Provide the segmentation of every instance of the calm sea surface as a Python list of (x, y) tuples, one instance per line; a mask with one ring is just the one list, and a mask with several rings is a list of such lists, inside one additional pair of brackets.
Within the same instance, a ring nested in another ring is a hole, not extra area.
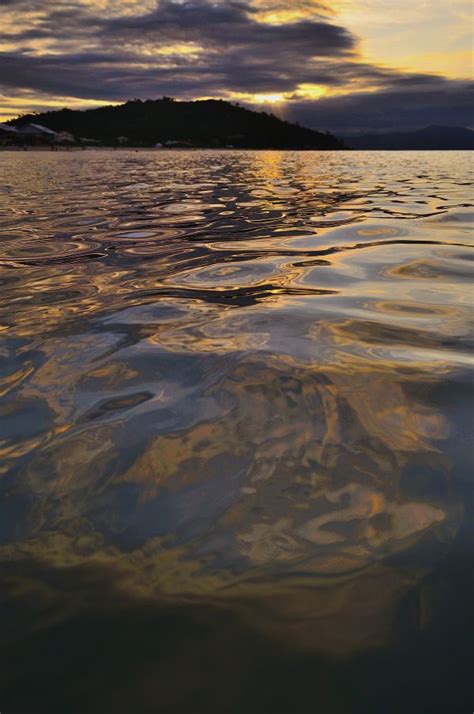
[(472, 158), (468, 153), (448, 152), (84, 152), (0, 154), (0, 625), (1, 631), (0, 712), (24, 712), (304, 714), (470, 713), (472, 515), (472, 282)]

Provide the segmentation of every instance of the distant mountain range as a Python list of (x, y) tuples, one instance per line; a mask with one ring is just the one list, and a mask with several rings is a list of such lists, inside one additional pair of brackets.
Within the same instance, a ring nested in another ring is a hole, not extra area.
[(74, 110), (66, 109), (22, 116), (8, 123), (17, 127), (28, 124), (42, 125), (57, 132), (67, 132), (81, 139), (98, 141), (106, 145), (152, 146), (158, 143), (176, 146), (256, 148), (337, 149), (345, 147), (336, 137), (328, 133), (323, 133), (281, 120), (271, 114), (253, 111), (221, 100), (179, 101), (164, 97), (158, 100), (134, 100), (118, 106), (108, 106), (87, 110)]
[(466, 128), (458, 127), (431, 126), (410, 132), (403, 132), (380, 134), (369, 134), (353, 136), (345, 136), (344, 141), (347, 146), (354, 149), (421, 150), (457, 150), (474, 149), (474, 131)]

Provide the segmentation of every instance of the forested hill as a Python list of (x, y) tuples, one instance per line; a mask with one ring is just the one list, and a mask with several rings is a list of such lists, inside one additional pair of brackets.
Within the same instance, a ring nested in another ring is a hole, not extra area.
[(265, 112), (257, 112), (221, 100), (177, 101), (165, 97), (158, 100), (134, 100), (118, 106), (108, 106), (87, 110), (75, 110), (65, 109), (20, 117), (10, 123), (17, 125), (33, 122), (54, 130), (70, 132), (75, 136), (98, 140), (108, 145), (120, 144), (119, 137), (126, 137), (128, 144), (136, 146), (150, 146), (160, 142), (184, 142), (194, 146), (229, 146), (251, 148), (297, 148), (336, 149), (343, 148), (342, 143), (334, 136), (291, 124)]

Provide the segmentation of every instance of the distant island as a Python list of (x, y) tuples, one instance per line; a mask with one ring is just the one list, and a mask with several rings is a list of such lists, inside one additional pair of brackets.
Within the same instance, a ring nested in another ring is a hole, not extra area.
[(264, 149), (312, 149), (335, 150), (345, 148), (343, 143), (329, 132), (323, 133), (284, 121), (266, 112), (256, 112), (235, 104), (220, 100), (179, 101), (166, 97), (156, 100), (133, 100), (117, 106), (106, 106), (94, 109), (82, 110), (65, 109), (25, 115), (10, 121), (8, 125), (21, 131), (25, 126), (46, 128), (64, 136), (72, 136), (77, 143), (117, 146), (150, 147), (154, 146), (175, 147), (221, 147)]
[(459, 150), (474, 149), (474, 131), (461, 127), (430, 126), (425, 128), (409, 132), (404, 132), (377, 134), (365, 134), (343, 137), (348, 148), (370, 150)]
[(328, 132), (322, 132), (280, 119), (271, 113), (253, 111), (245, 107), (222, 100), (179, 101), (169, 97), (154, 100), (132, 100), (123, 104), (84, 110), (65, 109), (24, 115), (0, 125), (0, 145), (49, 145), (53, 148), (61, 145), (123, 147), (287, 149), (339, 150), (344, 149), (369, 150), (459, 150), (474, 149), (474, 130), (462, 127), (431, 126), (411, 131), (349, 135), (339, 138)]

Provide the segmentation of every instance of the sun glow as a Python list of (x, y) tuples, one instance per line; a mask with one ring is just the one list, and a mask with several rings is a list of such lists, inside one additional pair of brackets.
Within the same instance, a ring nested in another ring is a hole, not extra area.
[(330, 90), (326, 87), (321, 85), (307, 83), (303, 83), (298, 86), (296, 93), (297, 96), (302, 98), (309, 99), (318, 99), (328, 94)]
[[(346, 88), (334, 88), (318, 84), (308, 83), (302, 83), (296, 87), (295, 91), (276, 93), (258, 93), (256, 94), (232, 92), (228, 97), (229, 101), (237, 102), (241, 101), (248, 104), (261, 105), (271, 105), (275, 106), (280, 105), (296, 100), (317, 100), (324, 97), (335, 96), (339, 96), (347, 93)], [(355, 87), (351, 84), (351, 92), (357, 91)]]
[(242, 102), (247, 104), (260, 105), (271, 105), (276, 106), (284, 103), (290, 99), (293, 93), (258, 93), (256, 94), (240, 92), (229, 92), (225, 97), (228, 101), (235, 102)]
[(281, 93), (275, 93), (273, 94), (258, 94), (254, 95), (253, 101), (256, 103), (262, 103), (275, 104), (283, 102), (286, 98), (285, 94)]

